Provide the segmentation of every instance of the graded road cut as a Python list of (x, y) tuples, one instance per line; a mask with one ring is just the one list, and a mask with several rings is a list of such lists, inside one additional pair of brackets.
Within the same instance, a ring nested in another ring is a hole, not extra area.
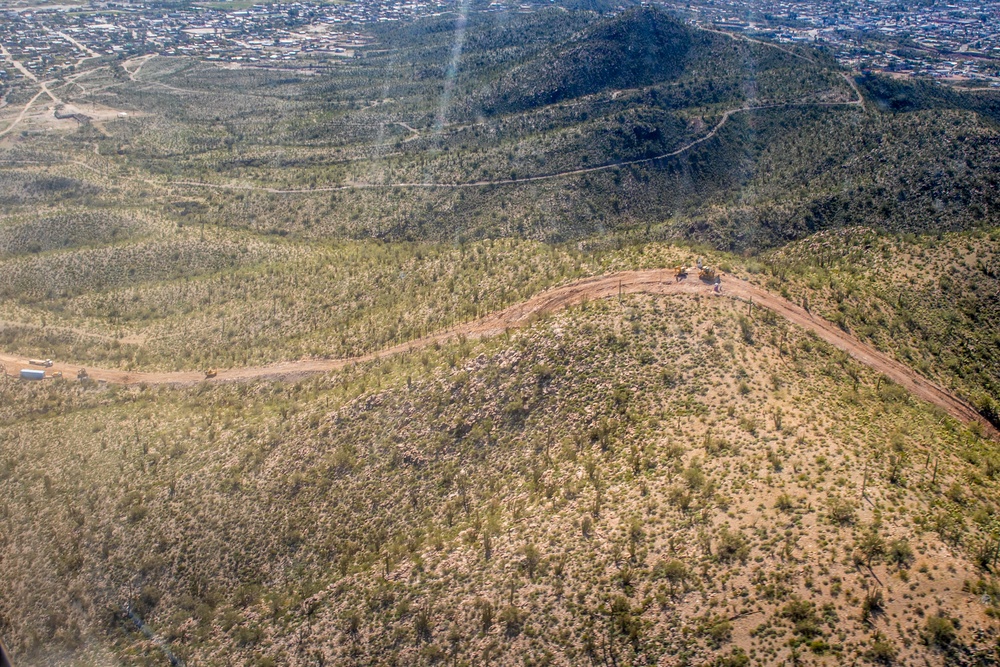
[[(91, 379), (126, 385), (188, 385), (200, 382), (236, 382), (260, 379), (289, 379), (338, 370), (350, 365), (423, 348), (461, 335), (471, 339), (488, 337), (531, 323), (534, 318), (588, 301), (635, 293), (714, 296), (711, 286), (692, 278), (676, 283), (673, 269), (637, 270), (586, 278), (545, 291), (525, 301), (479, 319), (456, 325), (433, 334), (372, 353), (356, 357), (336, 359), (303, 359), (264, 366), (221, 369), (213, 379), (206, 380), (204, 373), (196, 371), (166, 372), (136, 372), (86, 367)], [(1000, 440), (1000, 432), (969, 404), (913, 370), (827, 321), (777, 295), (738, 279), (728, 278), (724, 282), (721, 296), (746, 300), (770, 310), (808, 331), (900, 385), (916, 397), (940, 407), (951, 416), (967, 424), (978, 423), (992, 438)], [(26, 358), (0, 353), (0, 361), (6, 368), (8, 375), (17, 376), (19, 369), (28, 365)], [(64, 377), (73, 378), (82, 366), (57, 362), (50, 371), (61, 371)]]

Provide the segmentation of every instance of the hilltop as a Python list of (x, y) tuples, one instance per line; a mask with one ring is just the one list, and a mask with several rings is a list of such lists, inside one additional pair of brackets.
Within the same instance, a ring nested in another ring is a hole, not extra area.
[[(561, 44), (550, 47), (505, 73), (482, 94), (479, 104), (482, 113), (493, 115), (514, 113), (551, 105), (612, 89), (629, 89), (648, 86), (677, 78), (685, 70), (690, 52), (697, 39), (696, 32), (661, 11), (651, 8), (641, 8), (597, 24)], [(706, 34), (702, 46), (710, 53), (714, 36)]]
[[(531, 664), (554, 665), (995, 664), (1000, 658), (1000, 450), (990, 424), (1000, 427), (1000, 256), (997, 93), (853, 75), (822, 50), (697, 29), (661, 9), (585, 0), (561, 7), (501, 12), (479, 3), (419, 20), (366, 25), (355, 54), (318, 67), (200, 60), (184, 56), (100, 57), (63, 78), (4, 87), (0, 114), (0, 382), (0, 632), (19, 665)], [(61, 377), (34, 383), (13, 379), (29, 358), (52, 358)], [(700, 261), (722, 276), (720, 296), (696, 275), (675, 283), (673, 269)], [(88, 123), (50, 117), (44, 92), (70, 107), (99, 110)]]
[[(815, 339), (759, 310), (754, 320), (728, 299), (639, 296), (589, 303), (492, 342), (459, 341), (310, 381), (170, 390), (14, 386), (4, 379), (2, 468), (6, 487), (3, 574), (18, 608), (4, 607), (5, 633), (24, 664), (43, 664), (68, 649), (137, 664), (164, 660), (165, 650), (189, 664), (343, 662), (428, 664), (453, 659), (574, 664), (612, 654), (621, 665), (672, 657), (701, 664), (775, 663), (795, 655), (830, 664), (862, 658), (943, 664), (995, 651), (997, 584), (990, 573), (997, 488), (996, 447)], [(137, 631), (137, 617), (154, 636), (151, 642)]]
[(252, 67), (231, 68), (180, 57), (138, 58), (117, 67), (99, 67), (52, 86), (67, 103), (96, 104), (130, 113), (127, 119), (97, 121), (68, 134), (7, 136), (0, 196), (16, 212), (57, 203), (60, 211), (130, 208), (137, 200), (160, 209), (174, 223), (312, 239), (452, 240), (512, 236), (557, 242), (620, 230), (654, 228), (659, 239), (697, 239), (724, 250), (759, 251), (825, 229), (863, 224), (890, 232), (921, 232), (989, 227), (994, 221), (997, 170), (996, 93), (902, 84), (875, 77), (856, 80), (821, 51), (760, 42), (689, 27), (658, 8), (637, 8), (611, 15), (552, 8), (525, 14), (470, 13), (460, 32), (452, 14), (373, 28), (374, 46), (361, 57), (321, 71), (284, 72)]
[(315, 240), (334, 238), (433, 241), (515, 236), (550, 242), (577, 240), (611, 231), (650, 229), (656, 239), (696, 239), (721, 249), (756, 252), (825, 229), (864, 224), (892, 233), (985, 228), (994, 223), (996, 167), (995, 93), (901, 89), (880, 77), (856, 81), (820, 50), (763, 43), (686, 26), (659, 9), (637, 8), (611, 15), (553, 8), (525, 14), (470, 13), (461, 30), (453, 14), (371, 29), (377, 48), (323, 71), (283, 72), (251, 67), (231, 68), (180, 57), (141, 58), (51, 84), (67, 103), (99, 104), (129, 112), (126, 120), (97, 121), (74, 132), (3, 137), (6, 165), (0, 195), (18, 213), (36, 207), (119, 210), (140, 201), (177, 223)]

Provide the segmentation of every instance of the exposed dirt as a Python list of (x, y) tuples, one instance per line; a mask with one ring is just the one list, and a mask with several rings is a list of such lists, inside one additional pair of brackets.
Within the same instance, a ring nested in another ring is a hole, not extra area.
[[(349, 365), (418, 349), (459, 336), (475, 339), (492, 336), (530, 323), (536, 317), (587, 301), (634, 293), (703, 295), (707, 297), (716, 296), (711, 286), (692, 278), (677, 282), (672, 269), (624, 272), (588, 278), (543, 292), (521, 303), (482, 318), (455, 326), (415, 340), (363, 356), (340, 359), (305, 359), (264, 366), (220, 370), (212, 382), (235, 382), (266, 378), (275, 379), (294, 378), (341, 369)], [(1000, 440), (1000, 432), (965, 402), (903, 364), (857, 339), (833, 324), (778, 296), (743, 281), (725, 277), (719, 296), (742, 300), (771, 310), (795, 324), (815, 333), (818, 337), (902, 386), (918, 398), (938, 406), (964, 423), (978, 422), (992, 438)], [(164, 384), (185, 385), (207, 380), (203, 373), (195, 371), (171, 372), (132, 372), (116, 370), (87, 368), (91, 380), (120, 384)], [(0, 361), (8, 374), (16, 376), (20, 368), (28, 367), (26, 358), (0, 353)], [(74, 378), (81, 366), (57, 362), (49, 371), (63, 373), (66, 378)]]
[(24, 106), (19, 113), (10, 123), (7, 127), (0, 131), (0, 137), (1, 137), (11, 132), (21, 123), (36, 100), (47, 92), (43, 89), (34, 95)]

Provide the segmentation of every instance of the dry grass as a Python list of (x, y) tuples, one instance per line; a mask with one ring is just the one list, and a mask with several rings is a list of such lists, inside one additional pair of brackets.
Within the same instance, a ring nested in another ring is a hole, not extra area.
[(366, 353), (498, 310), (556, 284), (598, 271), (598, 261), (569, 248), (506, 240), (454, 245), (345, 242), (318, 246), (280, 241), (264, 241), (211, 230), (203, 242), (200, 231), (172, 231), (170, 241), (153, 241), (10, 260), (10, 291), (23, 296), (4, 305), (0, 338), (5, 349), (125, 368), (191, 368), (245, 365), (311, 356), (340, 357)]
[(985, 463), (992, 446), (814, 340), (765, 317), (741, 323), (742, 310), (722, 299), (638, 298), (589, 304), (492, 343), (452, 345), (303, 383), (168, 390), (82, 390), (71, 385), (4, 385), (3, 468), (5, 480), (3, 577), (24, 616), (2, 609), (19, 662), (41, 665), (58, 647), (105, 646), (128, 664), (161, 663), (164, 654), (121, 615), (128, 607), (189, 664), (348, 662), (426, 664), (444, 660), (575, 664), (613, 654), (619, 665), (686, 657), (695, 664), (747, 654), (753, 663), (773, 664), (791, 658), (833, 665), (882, 650), (904, 665), (917, 660), (940, 664), (993, 647), (996, 624), (980, 601), (996, 580), (974, 562), (982, 544), (994, 544), (997, 482)]
[(997, 232), (924, 236), (889, 237), (864, 228), (819, 234), (764, 256), (756, 265), (755, 281), (799, 303), (807, 303), (813, 312), (828, 319), (962, 395), (995, 421), (1000, 420), (1000, 406), (996, 403), (1000, 390), (1000, 299), (1000, 236)]

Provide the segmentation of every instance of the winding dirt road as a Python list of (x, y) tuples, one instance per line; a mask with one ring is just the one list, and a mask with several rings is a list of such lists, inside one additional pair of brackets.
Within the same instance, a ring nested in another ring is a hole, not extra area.
[(388, 183), (354, 182), (336, 185), (307, 188), (282, 188), (237, 184), (212, 183), (201, 181), (179, 180), (173, 181), (145, 180), (149, 184), (169, 187), (176, 186), (234, 191), (252, 191), (278, 195), (323, 193), (350, 190), (383, 189), (456, 189), (489, 187), (520, 184), (564, 178), (659, 161), (680, 155), (716, 136), (733, 114), (773, 109), (788, 108), (853, 106), (864, 108), (864, 100), (855, 87), (859, 99), (843, 102), (803, 102), (748, 105), (724, 111), (718, 122), (704, 135), (672, 151), (649, 157), (615, 161), (595, 166), (515, 178), (461, 182), (402, 182)]
[[(507, 330), (528, 325), (536, 317), (588, 301), (635, 293), (713, 296), (712, 287), (695, 279), (675, 282), (673, 270), (659, 269), (624, 272), (587, 278), (543, 292), (521, 303), (479, 319), (457, 325), (431, 335), (363, 356), (341, 359), (308, 359), (284, 362), (266, 366), (223, 369), (210, 382), (236, 382), (260, 379), (292, 379), (309, 375), (339, 370), (350, 365), (419, 349), (460, 336), (472, 339), (494, 336)], [(728, 278), (723, 283), (722, 296), (751, 302), (755, 305), (767, 308), (796, 325), (815, 333), (818, 337), (902, 386), (915, 396), (937, 406), (964, 423), (979, 423), (992, 438), (1000, 440), (1000, 432), (965, 402), (912, 369), (850, 335), (831, 323), (810, 313), (785, 299), (744, 281)], [(203, 374), (196, 371), (174, 372), (131, 372), (87, 367), (92, 379), (117, 384), (188, 385), (206, 381)], [(0, 353), (0, 360), (8, 374), (16, 376), (20, 368), (28, 367), (26, 358)], [(57, 362), (49, 371), (62, 371), (65, 377), (74, 378), (81, 366)]]

